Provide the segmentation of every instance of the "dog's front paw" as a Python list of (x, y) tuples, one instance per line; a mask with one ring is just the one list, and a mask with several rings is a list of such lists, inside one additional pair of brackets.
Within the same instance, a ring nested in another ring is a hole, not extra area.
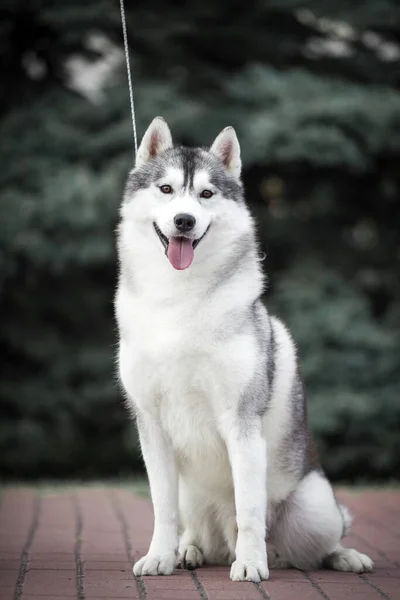
[(173, 552), (165, 554), (150, 553), (138, 560), (133, 567), (133, 572), (135, 576), (156, 575), (168, 575), (172, 574), (177, 562), (176, 554)]
[(231, 566), (230, 577), (233, 581), (249, 581), (257, 583), (263, 580), (267, 580), (269, 577), (269, 571), (267, 561), (261, 560), (244, 560), (236, 559)]

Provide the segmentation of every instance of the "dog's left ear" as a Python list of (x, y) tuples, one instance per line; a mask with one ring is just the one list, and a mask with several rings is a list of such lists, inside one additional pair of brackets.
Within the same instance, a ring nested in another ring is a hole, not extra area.
[(238, 180), (240, 180), (241, 170), (240, 145), (235, 131), (233, 127), (226, 127), (217, 137), (211, 147), (210, 152), (217, 156), (222, 161), (228, 172)]
[(165, 120), (161, 117), (155, 117), (151, 123), (145, 133), (138, 149), (136, 160), (136, 167), (140, 167), (169, 148), (173, 146), (172, 136), (169, 128)]

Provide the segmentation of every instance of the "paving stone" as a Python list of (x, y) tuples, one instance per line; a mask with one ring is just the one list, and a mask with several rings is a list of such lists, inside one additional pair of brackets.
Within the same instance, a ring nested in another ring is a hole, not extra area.
[(105, 486), (96, 488), (82, 486), (73, 489), (60, 487), (50, 495), (28, 487), (5, 488), (0, 509), (0, 600), (15, 600), (17, 580), (20, 600), (67, 600), (83, 597), (87, 600), (211, 600), (306, 600), (373, 600), (379, 598), (389, 600), (400, 600), (400, 491), (376, 490), (354, 491), (340, 488), (337, 493), (339, 500), (347, 503), (354, 516), (352, 531), (343, 544), (369, 554), (376, 564), (374, 573), (362, 575), (321, 570), (305, 574), (294, 569), (270, 571), (270, 580), (257, 586), (249, 582), (237, 583), (229, 580), (229, 567), (204, 567), (193, 573), (178, 569), (170, 577), (147, 577), (137, 580), (132, 573), (131, 563), (147, 551), (153, 528), (153, 514), (151, 503), (145, 499), (136, 497), (130, 490)]

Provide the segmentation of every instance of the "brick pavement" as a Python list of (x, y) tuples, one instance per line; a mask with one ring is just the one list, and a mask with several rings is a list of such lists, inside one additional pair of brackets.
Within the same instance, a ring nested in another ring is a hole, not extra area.
[(225, 567), (204, 567), (194, 572), (178, 571), (171, 577), (149, 577), (134, 579), (131, 566), (136, 559), (146, 552), (152, 528), (152, 510), (149, 502), (134, 495), (130, 489), (121, 487), (95, 487), (61, 488), (52, 491), (21, 487), (4, 489), (1, 496), (0, 515), (0, 600), (72, 600), (116, 600), (129, 598), (139, 600), (302, 600), (371, 600), (380, 598), (400, 600), (400, 491), (372, 491), (354, 492), (343, 490), (338, 492), (339, 498), (349, 506), (356, 518), (346, 545), (353, 544), (361, 551), (368, 553), (377, 565), (373, 574), (359, 575), (329, 571), (303, 572), (295, 570), (272, 570), (270, 580), (259, 585), (248, 583), (234, 583), (229, 580), (229, 569)]

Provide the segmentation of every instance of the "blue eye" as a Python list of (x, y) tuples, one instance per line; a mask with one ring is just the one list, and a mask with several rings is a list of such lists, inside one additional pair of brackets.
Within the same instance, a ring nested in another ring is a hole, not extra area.
[(160, 189), (162, 193), (167, 194), (171, 194), (172, 192), (172, 187), (169, 185), (163, 185), (158, 189)]
[(206, 189), (201, 192), (200, 197), (208, 199), (212, 197), (214, 195), (212, 191), (207, 189)]

